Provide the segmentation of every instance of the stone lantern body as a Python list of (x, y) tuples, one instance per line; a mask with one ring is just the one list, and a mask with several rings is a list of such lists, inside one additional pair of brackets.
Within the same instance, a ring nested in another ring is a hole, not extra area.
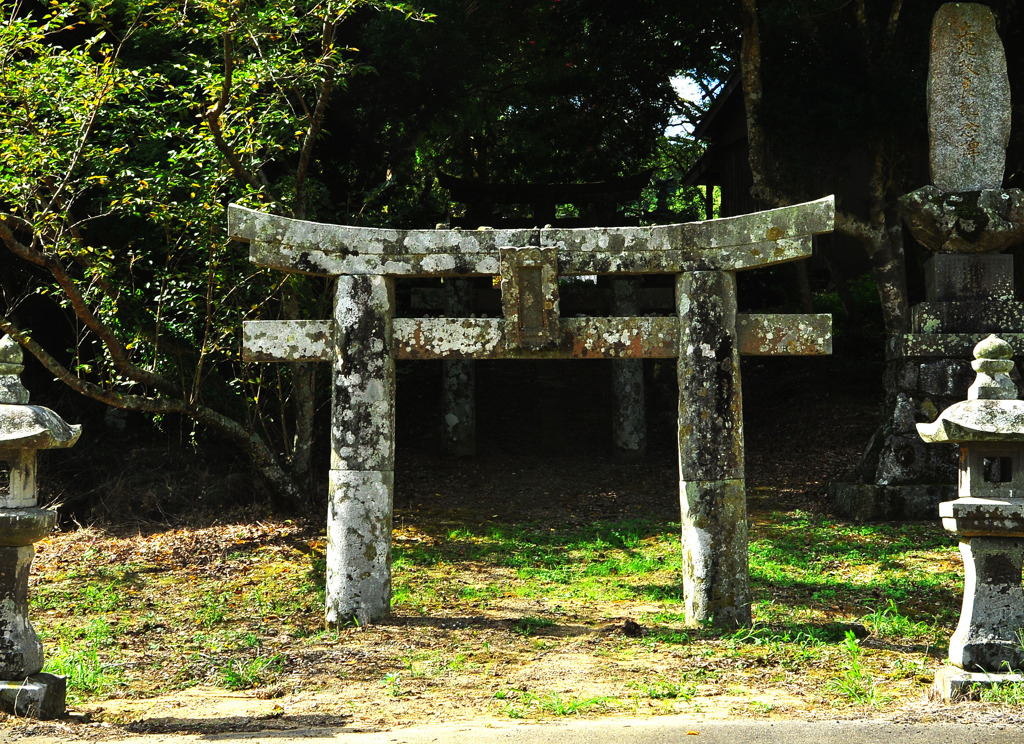
[(7, 466), (8, 483), (6, 489), (0, 489), (0, 709), (20, 715), (48, 718), (62, 715), (65, 708), (65, 684), (63, 678), (41, 673), (44, 659), (42, 645), (28, 617), (28, 579), (35, 543), (49, 533), (56, 522), (56, 513), (37, 505), (36, 473), (37, 450), (68, 447), (77, 442), (80, 426), (70, 426), (48, 408), (28, 404), (28, 393), (19, 380), (22, 369), (20, 348), (9, 336), (0, 340), (0, 461)]
[(978, 684), (1019, 679), (1012, 673), (1024, 667), (1024, 594), (1021, 584), (1024, 561), (1024, 401), (1017, 400), (1017, 390), (1009, 375), (1014, 365), (1010, 345), (992, 335), (975, 347), (973, 367), (978, 377), (968, 391), (968, 399), (948, 407), (933, 423), (916, 425), (925, 442), (960, 444), (958, 499), (941, 503), (938, 509), (944, 528), (958, 535), (965, 569), (965, 588), (960, 621), (950, 641), (949, 661), (953, 668), (941, 671), (936, 680), (937, 691), (948, 699)]

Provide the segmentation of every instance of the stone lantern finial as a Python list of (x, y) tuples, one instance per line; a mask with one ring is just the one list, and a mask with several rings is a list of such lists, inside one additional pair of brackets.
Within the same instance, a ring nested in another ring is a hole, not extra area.
[(971, 366), (977, 373), (977, 378), (968, 390), (967, 400), (1012, 400), (1017, 398), (1018, 393), (1016, 385), (1009, 376), (1014, 366), (1012, 347), (1005, 341), (992, 334), (975, 346), (973, 351), (975, 358)]
[(4, 335), (0, 340), (0, 404), (14, 404), (23, 405), (29, 403), (29, 393), (19, 379), (24, 367), (22, 363), (23, 358), (20, 345), (8, 335)]

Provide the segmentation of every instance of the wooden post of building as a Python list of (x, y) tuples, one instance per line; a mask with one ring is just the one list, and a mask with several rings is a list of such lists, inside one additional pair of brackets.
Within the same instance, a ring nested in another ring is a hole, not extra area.
[(687, 622), (694, 624), (709, 621), (722, 628), (744, 625), (751, 622), (751, 600), (748, 570), (748, 534), (744, 480), (744, 460), (739, 351), (736, 328), (736, 282), (734, 273), (722, 271), (694, 271), (681, 273), (677, 280), (677, 303), (679, 310), (679, 457), (684, 603)]
[(393, 279), (375, 275), (341, 275), (338, 280), (334, 314), (332, 439), (327, 533), (326, 620), (329, 625), (343, 624), (354, 619), (362, 625), (385, 617), (390, 613), (391, 585), (391, 537), (394, 478), (395, 390), (395, 363), (392, 346)]

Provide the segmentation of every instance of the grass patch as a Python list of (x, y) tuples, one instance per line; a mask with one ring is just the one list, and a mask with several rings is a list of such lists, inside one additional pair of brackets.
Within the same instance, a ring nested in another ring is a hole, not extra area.
[(536, 694), (528, 691), (512, 690), (510, 691), (500, 691), (495, 694), (495, 699), (507, 701), (503, 708), (504, 714), (511, 718), (517, 719), (544, 715), (544, 714), (558, 717), (575, 716), (597, 711), (605, 711), (619, 703), (618, 699), (607, 696), (596, 696), (583, 698), (570, 696), (564, 697), (560, 693)]
[[(375, 698), (364, 706), (409, 705), (447, 695), (449, 700), (513, 717), (595, 715), (624, 706), (713, 705), (703, 698), (736, 689), (795, 688), (812, 705), (854, 705), (889, 710), (899, 699), (917, 699), (928, 684), (955, 624), (962, 590), (962, 570), (954, 542), (938, 525), (856, 525), (798, 511), (754, 515), (750, 533), (754, 626), (732, 631), (687, 626), (680, 590), (679, 524), (639, 519), (563, 525), (554, 530), (549, 524), (419, 525), (395, 530), (393, 573), (395, 621), (323, 631), (324, 538), (315, 531), (271, 525), (230, 528), (248, 531), (242, 540), (225, 531), (165, 533), (128, 542), (92, 537), (82, 543), (100, 546), (88, 558), (73, 539), (40, 553), (30, 612), (46, 643), (48, 670), (67, 675), (76, 701), (102, 700), (115, 694), (152, 695), (208, 683), (231, 691), (351, 683), (346, 700)], [(853, 629), (868, 631), (876, 642), (864, 647), (847, 635)], [(764, 714), (778, 708), (770, 699), (748, 707)], [(545, 677), (533, 673), (550, 662), (562, 664)]]

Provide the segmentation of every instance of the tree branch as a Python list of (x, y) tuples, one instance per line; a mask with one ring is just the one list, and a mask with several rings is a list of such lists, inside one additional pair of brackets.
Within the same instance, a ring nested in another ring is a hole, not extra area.
[(204, 118), (209, 128), (215, 145), (225, 158), (238, 180), (247, 184), (258, 191), (263, 191), (263, 185), (253, 172), (246, 168), (235, 150), (225, 138), (221, 124), (221, 118), (230, 103), (234, 67), (232, 42), (229, 31), (225, 31), (222, 35), (222, 39), (224, 54), (224, 75), (219, 96), (215, 105), (204, 113)]
[(62, 263), (53, 255), (27, 246), (18, 240), (4, 221), (0, 219), (0, 239), (11, 252), (24, 260), (47, 270), (58, 284), (68, 299), (75, 314), (85, 326), (95, 333), (109, 353), (111, 360), (117, 370), (138, 383), (149, 386), (175, 397), (182, 395), (180, 388), (162, 376), (139, 367), (130, 361), (127, 349), (106, 325), (97, 318), (74, 281), (67, 273)]
[(322, 53), (325, 60), (325, 74), (314, 110), (309, 118), (309, 122), (300, 152), (299, 160), (296, 172), (296, 203), (292, 215), (300, 220), (306, 217), (308, 194), (307, 187), (308, 175), (314, 149), (321, 131), (328, 102), (334, 87), (336, 69), (335, 64), (331, 59), (335, 25), (325, 18), (322, 39)]
[(53, 375), (72, 389), (86, 396), (111, 406), (127, 410), (164, 414), (178, 414), (192, 419), (240, 445), (251, 457), (253, 462), (274, 488), (293, 503), (298, 504), (307, 503), (294, 481), (280, 466), (275, 455), (257, 435), (248, 431), (236, 421), (205, 406), (186, 402), (180, 398), (160, 398), (118, 393), (82, 379), (62, 365), (16, 324), (8, 320), (0, 319), (0, 331), (9, 335), (28, 351)]

